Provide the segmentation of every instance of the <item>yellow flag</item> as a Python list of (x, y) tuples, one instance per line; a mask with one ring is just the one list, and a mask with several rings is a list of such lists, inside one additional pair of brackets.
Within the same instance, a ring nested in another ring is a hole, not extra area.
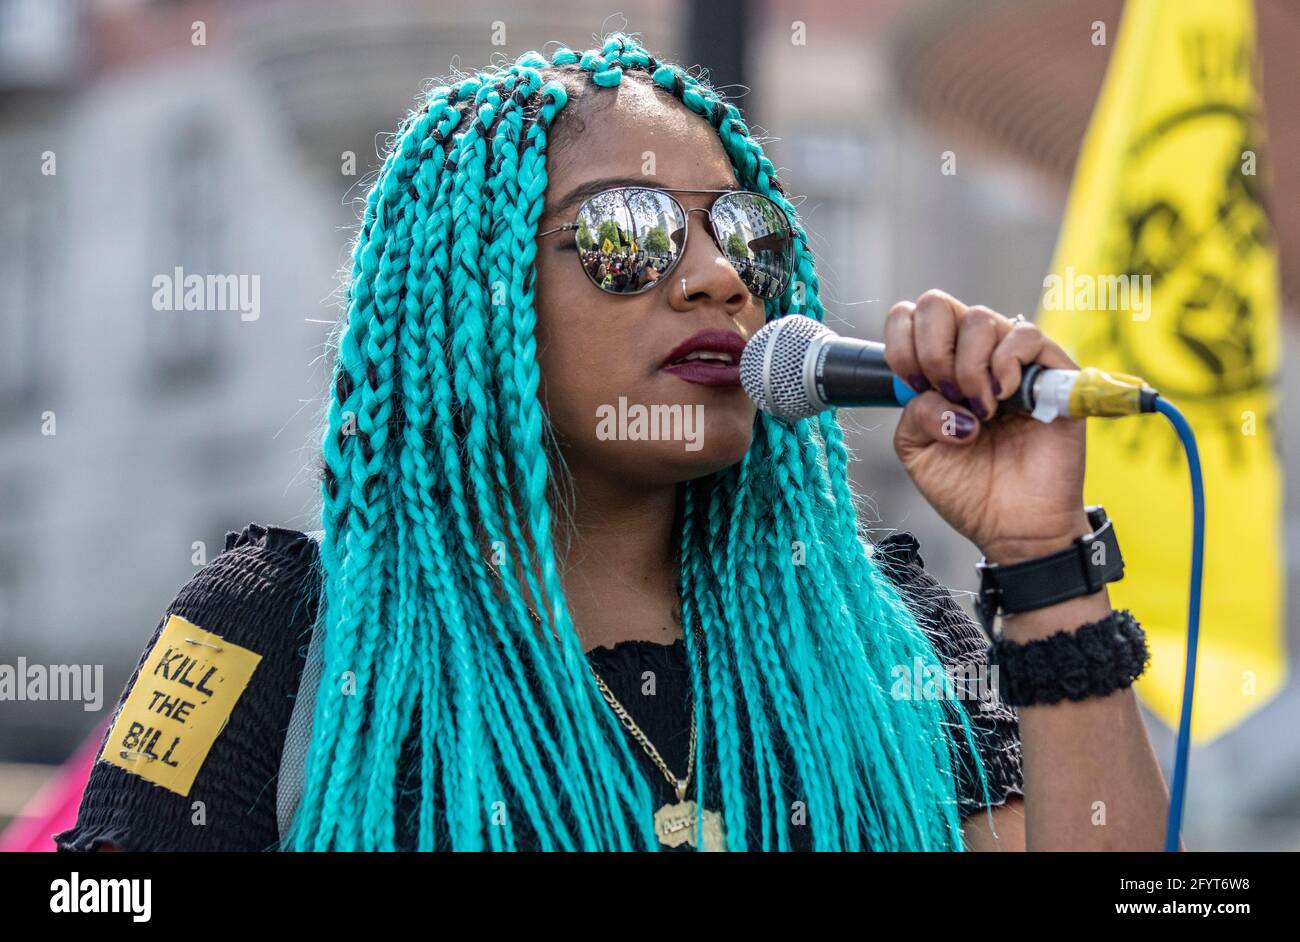
[[(1255, 23), (1250, 0), (1128, 0), (1100, 98), (1083, 145), (1053, 266), (1045, 281), (1038, 323), (1082, 364), (1139, 375), (1181, 409), (1195, 430), (1204, 466), (1207, 505), (1205, 575), (1192, 739), (1203, 743), (1227, 731), (1278, 692), (1285, 683), (1280, 464), (1275, 441), (1276, 385), (1280, 343), (1276, 250), (1261, 196), (1262, 115), (1255, 91)], [(1191, 544), (1190, 486), (1184, 457), (1171, 426), (1157, 416), (1089, 422), (1086, 499), (1107, 506), (1124, 552), (1126, 577), (1109, 587), (1114, 605), (1131, 609), (1147, 631), (1153, 662), (1136, 690), (1153, 712), (1172, 727), (1178, 723), (1183, 683)]]
[(615, 246), (607, 237), (602, 244), (601, 250), (602, 254), (609, 254), (613, 252)]

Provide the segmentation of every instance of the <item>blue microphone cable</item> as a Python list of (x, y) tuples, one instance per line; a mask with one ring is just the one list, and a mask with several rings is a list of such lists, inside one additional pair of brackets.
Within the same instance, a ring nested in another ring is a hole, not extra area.
[(1199, 453), (1193, 430), (1183, 414), (1170, 402), (1138, 377), (1094, 368), (1085, 368), (1079, 371), (1044, 370), (1041, 375), (1046, 382), (1036, 386), (1035, 417), (1039, 415), (1037, 404), (1044, 405), (1044, 416), (1050, 418), (1062, 414), (1093, 417), (1114, 417), (1146, 413), (1161, 413), (1173, 426), (1186, 453), (1192, 493), (1192, 548), (1184, 686), (1178, 730), (1165, 842), (1166, 852), (1178, 852), (1186, 791), (1203, 577), (1205, 513), (1204, 483)]
[(1200, 457), (1192, 428), (1180, 411), (1168, 399), (1157, 396), (1154, 409), (1166, 417), (1174, 427), (1186, 454), (1191, 482), (1193, 518), (1192, 525), (1192, 549), (1188, 617), (1188, 627), (1183, 696), (1178, 731), (1165, 845), (1166, 852), (1178, 852), (1185, 797), (1195, 683), (1196, 659), (1199, 634), (1204, 553), (1205, 509), (1204, 485)]
[(1114, 417), (1146, 413), (1162, 413), (1174, 427), (1186, 454), (1192, 491), (1193, 529), (1184, 687), (1178, 730), (1165, 842), (1166, 852), (1178, 852), (1186, 791), (1203, 577), (1205, 512), (1204, 482), (1198, 448), (1192, 428), (1181, 411), (1138, 377), (1089, 367), (1078, 371), (1044, 370), (1041, 375), (1046, 382), (1036, 385), (1035, 417), (1039, 415), (1037, 405), (1043, 405), (1046, 418), (1062, 414), (1093, 417)]

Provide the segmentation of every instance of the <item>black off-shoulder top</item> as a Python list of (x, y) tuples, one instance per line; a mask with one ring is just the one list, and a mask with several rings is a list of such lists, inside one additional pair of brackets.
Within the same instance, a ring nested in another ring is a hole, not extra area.
[[(254, 524), (227, 536), (224, 551), (199, 571), (178, 593), (149, 640), (115, 708), (119, 711), (169, 616), (175, 614), (233, 643), (257, 651), (263, 658), (206, 757), (188, 795), (180, 795), (102, 760), (94, 765), (74, 827), (53, 836), (59, 851), (91, 851), (106, 843), (123, 851), (164, 850), (260, 851), (280, 848), (276, 792), (283, 750), (316, 615), (318, 545), (306, 532)], [(684, 642), (665, 644), (633, 640), (589, 651), (590, 662), (678, 776), (688, 768), (690, 679)], [(947, 669), (958, 673), (985, 660), (990, 643), (979, 626), (924, 567), (915, 537), (903, 531), (873, 544), (874, 559), (897, 586)], [(1023, 792), (1021, 747), (1015, 711), (998, 701), (965, 701), (988, 778), (988, 803), (975, 780), (975, 763), (958, 735), (959, 778), (957, 792), (960, 814), (969, 816)], [(398, 783), (398, 808), (404, 819), (417, 820), (418, 766), (411, 738), (402, 765), (413, 772)], [(675, 800), (663, 774), (634, 746), (659, 806)], [(748, 847), (763, 846), (758, 813), (748, 815)], [(528, 849), (532, 835), (526, 822), (512, 819), (519, 849)], [(792, 849), (810, 849), (809, 829), (793, 827)], [(414, 828), (399, 830), (399, 849), (414, 849)], [(705, 779), (707, 806), (718, 807), (716, 780)], [(656, 676), (655, 696), (641, 694), (647, 670)], [(442, 832), (436, 846), (447, 846)]]

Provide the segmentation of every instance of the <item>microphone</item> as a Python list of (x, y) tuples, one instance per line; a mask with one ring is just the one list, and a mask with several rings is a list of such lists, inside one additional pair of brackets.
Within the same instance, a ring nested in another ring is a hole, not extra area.
[[(819, 322), (801, 315), (787, 314), (768, 323), (747, 343), (740, 361), (741, 385), (759, 409), (791, 423), (834, 407), (902, 407), (918, 394), (891, 371), (885, 360), (883, 343), (841, 337)], [(1014, 396), (999, 401), (996, 414), (1026, 413), (1045, 423), (1061, 416), (1113, 417), (1156, 411), (1157, 392), (1138, 377), (1089, 367), (1081, 370), (1048, 368), (1036, 363), (1024, 368), (1020, 385)]]

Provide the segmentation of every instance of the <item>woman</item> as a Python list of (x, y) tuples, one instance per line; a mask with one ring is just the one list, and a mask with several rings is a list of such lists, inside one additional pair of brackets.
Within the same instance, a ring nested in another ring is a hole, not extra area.
[[(1106, 696), (1022, 709), (912, 691), (897, 679), (911, 670), (982, 666), (989, 641), (924, 567), (906, 533), (873, 545), (860, 533), (840, 429), (830, 413), (788, 426), (757, 412), (737, 382), (739, 350), (768, 319), (790, 311), (821, 317), (817, 272), (793, 208), (735, 106), (620, 33), (594, 51), (523, 55), (514, 65), (442, 86), (404, 123), (366, 204), (323, 440), (322, 535), (251, 525), (185, 588), (168, 611), (263, 658), (186, 795), (155, 787), (121, 763), (99, 762), (75, 829), (57, 836), (59, 847), (371, 849), (890, 849), (1159, 848), (1167, 797), (1127, 679)], [(1080, 421), (985, 420), (1018, 386), (1022, 365), (1074, 366), (1038, 329), (932, 291), (888, 314), (888, 362), (922, 393), (903, 410), (894, 445), (913, 482), (947, 521), (998, 565), (1056, 552), (1093, 528), (1082, 506), (1084, 431)], [(654, 224), (672, 218), (671, 265), (656, 282), (619, 291), (584, 272), (575, 231)], [(1004, 638), (1022, 643), (1111, 617), (1104, 589), (1004, 619)], [(610, 415), (630, 402), (682, 420), (661, 436)], [(320, 682), (302, 664), (309, 640), (320, 647)], [(300, 763), (290, 758), (303, 714), (311, 717)], [(190, 823), (197, 795), (209, 810), (202, 829)], [(763, 221), (765, 242), (733, 223)]]

